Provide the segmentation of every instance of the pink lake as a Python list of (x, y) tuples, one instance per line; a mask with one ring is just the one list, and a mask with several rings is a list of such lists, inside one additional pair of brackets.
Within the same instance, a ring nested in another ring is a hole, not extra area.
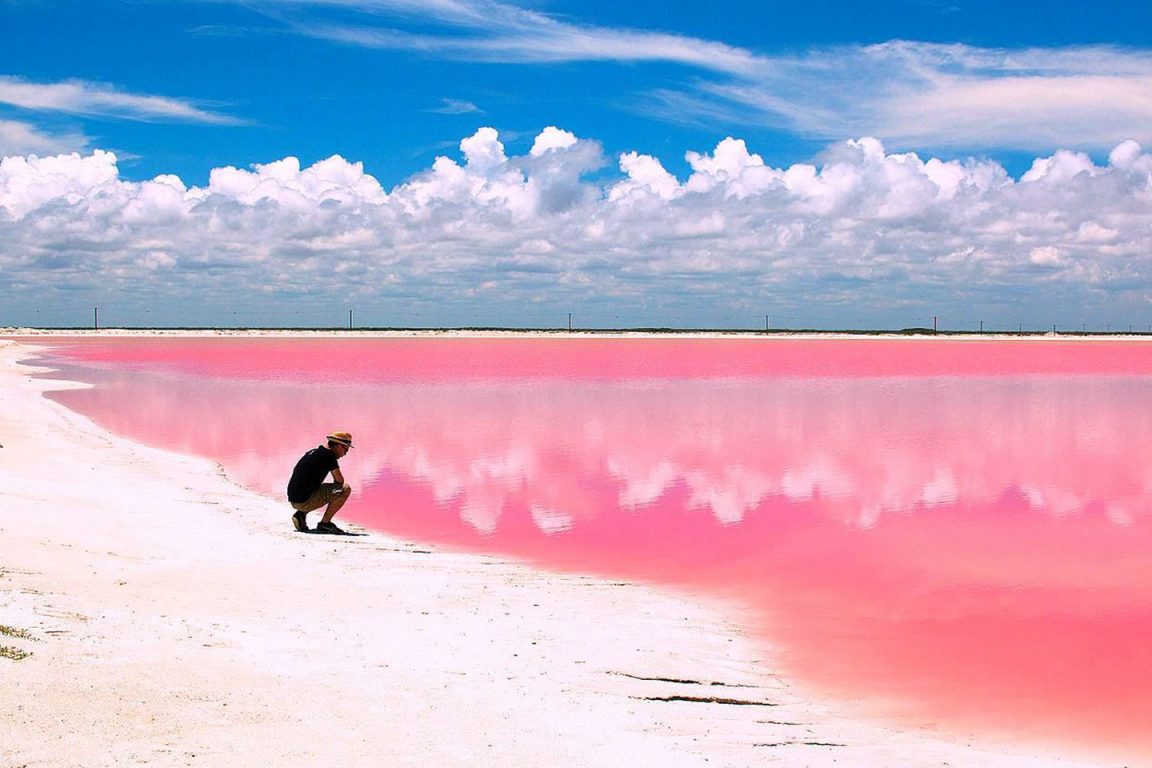
[(333, 429), (351, 430), (358, 446), (342, 464), (357, 492), (343, 518), (414, 540), (515, 556), (543, 567), (640, 581), (738, 601), (748, 630), (782, 651), (786, 674), (852, 709), (891, 720), (1147, 763), (1152, 752), (1152, 343), (1119, 341), (864, 339), (458, 339), (110, 338), (47, 341), (50, 362), (96, 388), (53, 395), (113, 431), (161, 447), (214, 458), (239, 482), (280, 498), (295, 459)]

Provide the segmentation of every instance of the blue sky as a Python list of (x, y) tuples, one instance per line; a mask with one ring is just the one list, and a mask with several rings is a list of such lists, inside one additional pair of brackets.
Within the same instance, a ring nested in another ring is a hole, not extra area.
[(478, 2), (474, 0), (261, 0), (206, 2), (0, 0), (0, 156), (21, 159), (0, 169), (0, 286), (17, 296), (0, 324), (80, 324), (75, 308), (101, 304), (121, 324), (333, 324), (354, 306), (363, 322), (392, 325), (562, 325), (570, 311), (590, 325), (752, 326), (775, 314), (778, 326), (901, 327), (940, 317), (953, 327), (1148, 326), (1148, 148), (1152, 138), (1152, 3), (1115, 2), (1088, 12), (1080, 3), (908, 0), (855, 5), (821, 0), (761, 2)]

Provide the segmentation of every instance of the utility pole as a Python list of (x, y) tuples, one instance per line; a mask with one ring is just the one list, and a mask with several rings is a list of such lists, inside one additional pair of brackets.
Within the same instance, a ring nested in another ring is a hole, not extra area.
[(937, 316), (933, 316), (933, 334), (937, 333), (938, 325), (938, 318)]
[(348, 313), (349, 318), (348, 325), (350, 331), (353, 330), (353, 310), (349, 308)]
[(94, 330), (99, 330), (99, 309), (97, 305), (94, 309)]

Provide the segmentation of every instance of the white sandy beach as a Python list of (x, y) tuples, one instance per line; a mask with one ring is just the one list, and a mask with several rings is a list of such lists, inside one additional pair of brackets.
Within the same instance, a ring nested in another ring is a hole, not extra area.
[(43, 766), (704, 766), (1107, 766), (1060, 758), (1032, 746), (950, 739), (929, 730), (907, 731), (851, 719), (831, 703), (815, 701), (775, 671), (771, 651), (742, 634), (735, 607), (582, 576), (545, 574), (503, 559), (454, 553), (374, 534), (360, 538), (307, 537), (292, 532), (286, 503), (238, 487), (208, 461), (168, 453), (120, 439), (40, 395), (43, 390), (70, 385), (31, 377), (35, 370), (21, 363), (35, 348), (0, 337), (0, 633), (0, 644), (19, 660), (0, 654), (0, 768)]

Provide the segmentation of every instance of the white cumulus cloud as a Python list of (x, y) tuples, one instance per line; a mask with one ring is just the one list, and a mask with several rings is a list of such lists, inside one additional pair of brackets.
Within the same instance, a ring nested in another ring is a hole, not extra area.
[(144, 181), (125, 180), (111, 152), (6, 157), (0, 164), (0, 284), (11, 290), (7, 323), (32, 322), (50, 306), (63, 313), (77, 295), (117, 304), (125, 310), (162, 303), (174, 323), (226, 324), (238, 308), (271, 324), (302, 322), (307, 306), (357, 306), (362, 314), (388, 311), (392, 323), (461, 322), (484, 314), (500, 324), (535, 324), (573, 310), (602, 324), (670, 322), (755, 327), (771, 311), (775, 325), (913, 325), (934, 314), (957, 323), (1016, 323), (1145, 322), (1152, 255), (1152, 157), (1133, 140), (1119, 143), (1104, 166), (1082, 153), (1063, 150), (1038, 158), (1019, 181), (989, 160), (948, 161), (889, 151), (874, 137), (839, 142), (811, 162), (773, 168), (743, 140), (729, 137), (707, 152), (685, 152), (691, 173), (680, 180), (658, 158), (629, 151), (609, 161), (598, 142), (549, 126), (523, 155), (510, 154), (496, 130), (485, 127), (461, 141), (459, 155), (438, 157), (429, 169), (387, 190), (360, 164), (335, 156), (303, 168), (294, 156), (245, 168), (217, 167), (202, 187), (168, 174)]

